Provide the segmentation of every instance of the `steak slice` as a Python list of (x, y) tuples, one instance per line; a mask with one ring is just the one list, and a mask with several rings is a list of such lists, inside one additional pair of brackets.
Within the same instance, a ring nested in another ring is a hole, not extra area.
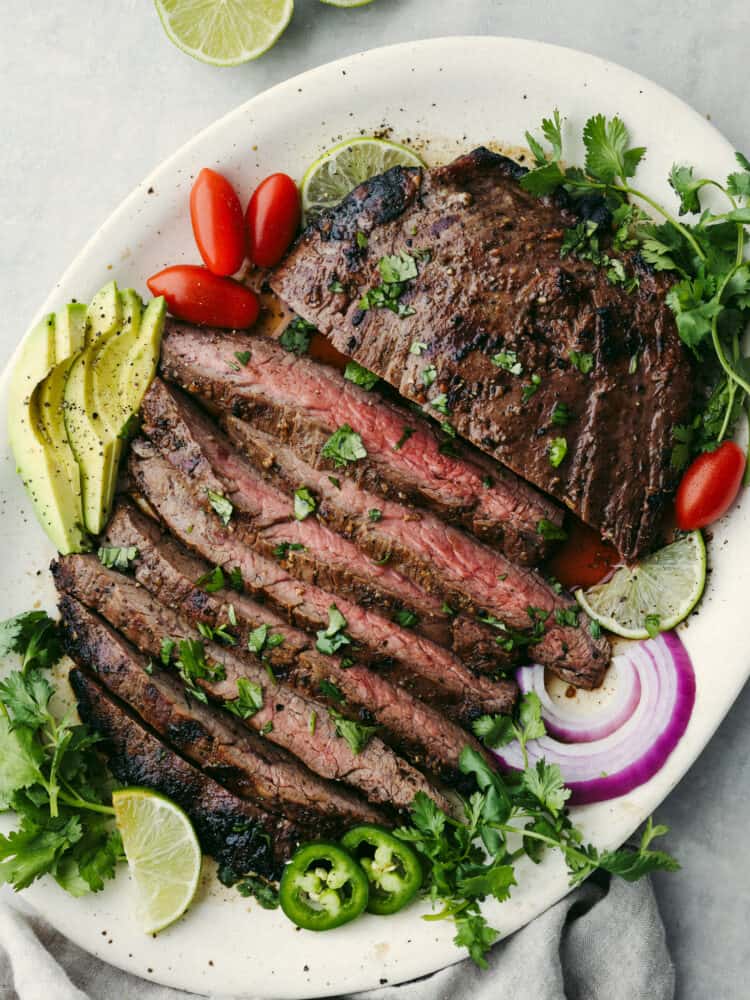
[(267, 482), (234, 447), (219, 428), (182, 393), (155, 378), (143, 402), (143, 429), (159, 450), (174, 466), (186, 473), (206, 495), (209, 490), (227, 496), (237, 510), (245, 515), (242, 527), (244, 537), (264, 556), (274, 558), (280, 544), (290, 542), (301, 547), (291, 567), (304, 579), (362, 602), (396, 612), (406, 607), (417, 610), (422, 619), (444, 619), (440, 600), (422, 589), (384, 560), (374, 562), (355, 545), (329, 529), (312, 516), (299, 520), (294, 513), (294, 488), (282, 493)]
[[(566, 679), (579, 684), (588, 684), (592, 670), (599, 667), (599, 681), (608, 661), (609, 647), (606, 639), (593, 640), (589, 632), (567, 622), (578, 613), (575, 602), (557, 594), (538, 574), (511, 564), (504, 556), (431, 516), (405, 524), (395, 513), (381, 529), (389, 535), (378, 543), (378, 525), (360, 536), (373, 542), (371, 552), (377, 559), (394, 551), (399, 567), (414, 576), (422, 590), (435, 591), (440, 599), (472, 614), (488, 614), (513, 630), (524, 631), (537, 624), (538, 632), (534, 656)], [(366, 603), (377, 603), (382, 589), (373, 586), (371, 569), (375, 564), (359, 549), (312, 517), (295, 520), (291, 495), (274, 488), (237, 452), (223, 434), (185, 397), (156, 379), (143, 401), (144, 430), (172, 465), (186, 474), (204, 494), (224, 494), (244, 516), (234, 530), (264, 555), (272, 555), (281, 541), (290, 538), (305, 547), (293, 564), (303, 578)], [(367, 517), (367, 497), (358, 496), (358, 487), (352, 486), (347, 498), (355, 505), (350, 517)], [(405, 575), (390, 570), (388, 588), (394, 587), (393, 577), (398, 577), (398, 592), (404, 592)], [(330, 498), (336, 488), (322, 472), (317, 480)]]
[[(633, 252), (620, 255), (625, 271), (640, 282), (632, 293), (609, 281), (606, 269), (562, 252), (565, 233), (580, 220), (558, 197), (535, 198), (518, 185), (525, 168), (482, 147), (434, 170), (395, 168), (363, 184), (335, 208), (324, 213), (306, 231), (270, 279), (271, 287), (294, 311), (313, 324), (339, 349), (393, 385), (402, 395), (449, 421), (459, 434), (565, 504), (631, 560), (649, 549), (655, 540), (661, 514), (677, 482), (670, 461), (673, 427), (688, 420), (692, 393), (691, 368), (666, 299), (670, 278), (647, 269)], [(419, 250), (418, 276), (404, 284), (398, 302), (405, 317), (383, 308), (361, 309), (362, 296), (382, 282), (378, 263), (385, 256)], [(558, 438), (565, 439), (567, 453), (549, 451)], [(358, 247), (357, 234), (367, 236), (367, 247)]]
[(302, 830), (286, 819), (269, 815), (250, 802), (239, 797), (193, 766), (165, 745), (94, 679), (82, 670), (73, 668), (68, 675), (82, 721), (105, 737), (104, 749), (112, 775), (122, 784), (148, 787), (169, 797), (184, 810), (192, 822), (203, 850), (231, 872), (233, 879), (251, 872), (275, 879), (279, 875), (283, 864), (292, 854)]
[[(401, 561), (392, 557), (398, 552), (389, 540), (363, 548), (341, 538), (342, 518), (334, 526), (341, 532), (337, 535), (311, 516), (301, 522), (294, 516), (293, 492), (302, 485), (313, 485), (305, 477), (308, 468), (328, 491), (347, 492), (367, 512), (382, 502), (347, 480), (347, 488), (338, 476), (333, 484), (327, 474), (303, 464), (286, 477), (275, 477), (269, 484), (265, 468), (266, 453), (251, 467), (212, 422), (178, 390), (168, 388), (161, 380), (154, 380), (143, 404), (144, 429), (161, 453), (204, 488), (225, 493), (257, 532), (252, 537), (253, 548), (267, 556), (276, 554), (281, 532), (283, 541), (305, 546), (289, 567), (305, 579), (363, 603), (380, 607), (395, 613), (411, 611), (417, 632), (456, 651), (473, 668), (493, 673), (510, 665), (514, 658), (496, 642), (497, 633), (480, 623), (472, 627), (463, 614), (456, 617), (445, 611), (452, 594), (435, 572), (429, 572), (429, 560), (422, 568), (409, 566), (410, 572), (402, 572)], [(408, 532), (423, 517), (417, 510), (396, 505), (396, 517), (405, 521), (403, 529)], [(477, 544), (470, 537), (446, 528), (470, 547)], [(428, 514), (430, 522), (443, 523)]]
[(79, 665), (88, 668), (109, 691), (136, 712), (145, 723), (182, 755), (234, 793), (253, 802), (266, 811), (284, 815), (306, 828), (306, 836), (317, 834), (338, 836), (354, 823), (387, 821), (385, 815), (360, 799), (341, 785), (321, 779), (279, 748), (254, 733), (227, 714), (196, 701), (186, 699), (184, 689), (174, 675), (151, 664), (103, 620), (66, 593), (59, 602), (66, 651)]
[[(318, 700), (383, 727), (389, 742), (415, 762), (454, 782), (460, 779), (458, 765), (462, 750), (468, 745), (477, 752), (483, 752), (475, 739), (437, 711), (382, 677), (355, 663), (347, 667), (339, 657), (329, 657), (309, 648), (301, 651), (280, 669), (274, 664), (272, 668), (276, 679), (290, 684)], [(52, 568), (59, 589), (85, 603), (103, 608), (104, 614), (119, 627), (127, 629), (124, 607), (134, 616), (145, 616), (151, 612), (151, 603), (137, 582), (105, 568), (92, 556), (72, 555), (61, 558)], [(244, 652), (252, 625), (234, 608), (231, 625), (227, 613), (228, 607), (218, 595), (206, 594), (198, 622), (209, 627), (220, 627), (236, 641), (232, 654), (257, 662), (252, 654)], [(275, 643), (293, 630), (287, 628), (286, 633), (269, 632)], [(190, 602), (180, 604), (180, 616), (194, 621), (185, 610)], [(150, 594), (158, 600), (164, 599), (158, 587)], [(148, 676), (136, 674), (142, 685), (148, 686)], [(178, 696), (184, 698), (184, 691), (177, 684)], [(137, 696), (132, 703), (138, 710), (140, 702)]]
[[(514, 562), (535, 563), (547, 552), (548, 544), (539, 531), (539, 521), (546, 520), (560, 526), (563, 516), (556, 504), (467, 444), (458, 456), (447, 450), (433, 422), (374, 392), (367, 392), (345, 379), (340, 371), (316, 361), (287, 352), (269, 338), (207, 330), (168, 320), (162, 345), (161, 370), (166, 377), (219, 406), (252, 421), (253, 425), (279, 437), (299, 452), (308, 463), (336, 476), (335, 463), (321, 455), (322, 447), (337, 428), (347, 423), (361, 435), (368, 455), (350, 466), (346, 472), (367, 490), (381, 496), (427, 508), (452, 523), (460, 524), (481, 538), (500, 547)], [(236, 353), (250, 350), (250, 359), (238, 370)]]
[[(232, 616), (236, 622), (235, 632), (242, 646), (246, 645), (250, 632), (266, 624), (284, 641), (263, 652), (278, 678), (287, 679), (291, 674), (297, 683), (306, 683), (297, 666), (300, 654), (307, 653), (305, 663), (317, 675), (326, 670), (325, 679), (338, 684), (351, 700), (359, 700), (366, 694), (370, 709), (377, 714), (379, 683), (373, 691), (373, 677), (384, 684), (384, 705), (390, 700), (389, 681), (398, 684), (422, 700), (435, 705), (450, 718), (468, 723), (487, 711), (506, 713), (512, 710), (517, 688), (508, 681), (491, 688), (492, 698), (485, 688), (480, 699), (469, 690), (458, 696), (413, 673), (396, 662), (375, 664), (375, 669), (364, 672), (358, 661), (348, 665), (339, 657), (325, 656), (314, 650), (311, 635), (290, 626), (278, 613), (243, 594), (223, 589), (207, 591), (201, 582), (211, 571), (207, 565), (190, 554), (170, 536), (164, 534), (158, 524), (140, 512), (129, 502), (119, 503), (107, 528), (106, 541), (113, 546), (136, 548), (138, 553), (133, 565), (135, 579), (150, 591), (161, 603), (171, 607), (179, 606), (181, 614), (192, 622), (215, 628), (227, 623)], [(361, 675), (367, 680), (358, 697), (352, 679)], [(386, 669), (388, 682), (380, 674)]]
[[(570, 595), (556, 592), (533, 571), (512, 566), (496, 553), (461, 530), (447, 524), (429, 512), (405, 508), (393, 500), (379, 500), (343, 476), (334, 486), (326, 474), (308, 465), (288, 446), (278, 442), (246, 421), (228, 415), (223, 421), (231, 438), (281, 490), (294, 490), (294, 484), (303, 483), (317, 496), (317, 515), (377, 560), (387, 555), (390, 563), (448, 604), (473, 614), (501, 619), (504, 624), (519, 632), (529, 628), (529, 607), (553, 614), (566, 612), (577, 606)], [(548, 665), (571, 679), (570, 664), (551, 661)], [(547, 638), (535, 646), (534, 655), (544, 662)], [(578, 641), (575, 656), (585, 656), (586, 643)], [(504, 633), (495, 631), (492, 639), (501, 638)], [(374, 504), (378, 504), (376, 519), (372, 517)], [(478, 629), (489, 630), (480, 620)], [(597, 644), (588, 642), (593, 651)], [(553, 628), (554, 617), (547, 627)]]
[(243, 577), (245, 588), (283, 609), (289, 620), (301, 628), (316, 631), (327, 627), (330, 607), (335, 604), (347, 621), (347, 633), (356, 645), (358, 660), (365, 655), (370, 662), (397, 664), (406, 676), (420, 679), (437, 689), (448, 702), (458, 704), (460, 716), (475, 714), (479, 705), (485, 712), (500, 711), (515, 697), (515, 685), (509, 682), (495, 682), (488, 678), (474, 675), (450, 652), (375, 612), (293, 577), (287, 567), (298, 554), (290, 550), (284, 560), (272, 562), (257, 554), (243, 539), (237, 524), (224, 526), (213, 511), (207, 511), (205, 495), (197, 492), (188, 477), (168, 463), (148, 441), (136, 440), (131, 448), (130, 471), (139, 491), (175, 537), (210, 563), (238, 570)]
[[(193, 681), (212, 700), (226, 704), (239, 698), (241, 680), (257, 686), (262, 707), (244, 720), (245, 724), (294, 754), (314, 772), (325, 778), (344, 781), (363, 792), (370, 801), (402, 808), (409, 807), (417, 791), (423, 791), (443, 806), (446, 800), (428, 779), (374, 736), (357, 752), (338, 733), (334, 720), (323, 703), (308, 697), (273, 679), (260, 659), (248, 656), (243, 658), (213, 642), (206, 642), (200, 647), (212, 674), (194, 677)], [(97, 611), (139, 649), (153, 658), (162, 658), (164, 638), (178, 642), (198, 639), (198, 634), (171, 610), (158, 603), (140, 586), (123, 575), (105, 570), (94, 557), (70, 556), (59, 562), (55, 571), (56, 583), (77, 600)]]

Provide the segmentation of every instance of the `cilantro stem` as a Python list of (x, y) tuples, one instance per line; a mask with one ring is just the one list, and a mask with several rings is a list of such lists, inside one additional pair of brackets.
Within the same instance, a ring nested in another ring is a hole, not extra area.
[(700, 260), (705, 261), (706, 255), (695, 238), (687, 227), (661, 205), (649, 196), (625, 183), (619, 185), (613, 184), (612, 188), (619, 191), (627, 196), (637, 197), (653, 208), (675, 228), (676, 228), (692, 247)]
[(82, 799), (74, 794), (70, 794), (61, 790), (58, 795), (59, 800), (64, 804), (74, 808), (86, 809), (93, 812), (114, 816), (115, 812), (114, 808), (103, 804), (95, 803)]

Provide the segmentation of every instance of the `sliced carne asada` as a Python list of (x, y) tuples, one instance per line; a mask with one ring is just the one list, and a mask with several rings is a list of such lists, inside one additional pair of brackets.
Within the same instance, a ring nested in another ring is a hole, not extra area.
[[(199, 660), (199, 670), (189, 670), (183, 659), (183, 678), (191, 684), (194, 698), (202, 693), (215, 701), (236, 706), (245, 724), (294, 754), (313, 771), (325, 778), (345, 781), (362, 792), (370, 801), (407, 809), (419, 789), (443, 805), (446, 799), (420, 772), (398, 756), (375, 735), (356, 748), (340, 735), (335, 718), (324, 704), (274, 680), (260, 658), (240, 657), (213, 642), (200, 642), (199, 634), (173, 611), (158, 603), (146, 590), (123, 575), (105, 569), (94, 557), (72, 556), (59, 561), (54, 575), (61, 588), (68, 586), (68, 594), (99, 613), (141, 651), (154, 658), (166, 659), (164, 641), (169, 642), (168, 656), (189, 654)], [(243, 712), (243, 692), (251, 694), (254, 704)]]
[[(691, 368), (666, 299), (670, 277), (647, 269), (632, 251), (620, 255), (624, 270), (639, 282), (634, 292), (610, 281), (605, 269), (573, 255), (561, 255), (566, 231), (580, 221), (559, 196), (537, 199), (518, 185), (525, 168), (482, 147), (432, 171), (397, 167), (361, 185), (335, 209), (321, 213), (269, 280), (281, 299), (343, 351), (490, 455), (571, 508), (630, 560), (647, 551), (656, 539), (662, 513), (676, 483), (670, 460), (674, 428), (688, 419), (692, 392)], [(399, 285), (401, 314), (379, 307), (373, 289), (389, 277), (387, 261), (409, 261), (417, 274)], [(563, 403), (566, 420), (562, 428), (551, 414)], [(355, 242), (359, 232), (368, 236), (368, 248), (359, 251)]]
[[(222, 569), (217, 582), (216, 572), (190, 554), (172, 538), (164, 534), (158, 524), (126, 502), (117, 507), (107, 529), (106, 540), (112, 546), (137, 548), (132, 568), (135, 578), (163, 604), (180, 608), (180, 613), (190, 621), (214, 628), (234, 622), (232, 629), (242, 647), (251, 633), (265, 624), (284, 639), (263, 652), (281, 680), (293, 674), (296, 683), (304, 683), (304, 675), (298, 670), (297, 661), (301, 653), (313, 654), (315, 676), (326, 670), (326, 678), (350, 689), (346, 696), (355, 702), (366, 694), (374, 713), (378, 710), (377, 694), (383, 687), (383, 705), (390, 701), (390, 682), (397, 683), (422, 700), (435, 705), (450, 718), (469, 723), (479, 714), (509, 712), (514, 704), (516, 689), (512, 681), (493, 686), (493, 698), (485, 688), (475, 694), (468, 688), (460, 694), (439, 687), (396, 662), (375, 664), (375, 670), (363, 672), (364, 683), (358, 696), (356, 685), (362, 669), (362, 650), (356, 649), (356, 662), (350, 663), (355, 654), (353, 645), (343, 651), (347, 658), (323, 656), (315, 651), (311, 636), (289, 625), (279, 614), (245, 595), (218, 586), (228, 578)], [(385, 665), (387, 682), (381, 675)], [(373, 677), (379, 682), (373, 691)], [(339, 680), (330, 672), (335, 669)], [(210, 589), (204, 589), (211, 579)], [(310, 667), (310, 655), (305, 663)]]
[(182, 393), (156, 378), (145, 397), (142, 410), (144, 431), (166, 458), (190, 477), (207, 495), (216, 494), (226, 498), (237, 512), (244, 514), (243, 533), (259, 553), (271, 558), (282, 543), (300, 546), (293, 567), (308, 581), (349, 596), (368, 605), (373, 604), (397, 613), (404, 605), (416, 609), (422, 617), (440, 616), (440, 601), (425, 592), (381, 558), (374, 562), (354, 545), (311, 517), (295, 517), (294, 490), (284, 494), (268, 484), (258, 472), (236, 449), (221, 430)]
[[(326, 474), (302, 461), (293, 450), (247, 422), (228, 415), (223, 422), (231, 438), (280, 490), (291, 490), (295, 482), (304, 482), (316, 499), (316, 515), (377, 559), (388, 552), (392, 564), (426, 590), (440, 597), (445, 604), (488, 619), (493, 616), (510, 628), (522, 632), (530, 626), (529, 607), (548, 613), (547, 630), (564, 624), (576, 604), (571, 596), (555, 591), (533, 571), (512, 566), (501, 556), (463, 531), (447, 524), (429, 512), (406, 508), (394, 501), (378, 499), (342, 475), (334, 486)], [(586, 658), (586, 642), (569, 640), (570, 647), (576, 642), (576, 655)], [(534, 654), (544, 661), (546, 641), (544, 637), (535, 647)], [(571, 672), (568, 663), (562, 663), (568, 680)], [(480, 621), (477, 628), (488, 631), (490, 627)], [(550, 669), (556, 670), (557, 663), (549, 662)]]
[[(195, 328), (169, 319), (162, 345), (161, 369), (165, 377), (291, 444), (308, 463), (336, 476), (337, 463), (322, 452), (335, 430), (347, 424), (360, 434), (366, 454), (348, 467), (347, 473), (370, 492), (406, 503), (417, 504), (501, 547), (515, 562), (536, 563), (548, 549), (548, 543), (539, 530), (540, 522), (562, 525), (562, 513), (556, 504), (468, 445), (461, 445), (461, 456), (451, 453), (432, 421), (374, 392), (367, 392), (345, 378), (340, 371), (306, 357), (287, 352), (271, 339)], [(237, 371), (236, 352), (250, 352), (250, 357)]]
[(206, 510), (205, 495), (197, 491), (188, 477), (167, 462), (148, 441), (136, 439), (131, 448), (130, 471), (140, 493), (176, 538), (208, 562), (240, 573), (247, 591), (275, 603), (297, 627), (314, 632), (327, 628), (330, 606), (335, 603), (347, 622), (347, 633), (356, 645), (358, 660), (367, 655), (368, 662), (397, 663), (406, 675), (425, 680), (450, 703), (466, 703), (459, 716), (475, 714), (478, 706), (487, 706), (492, 703), (508, 705), (514, 697), (515, 685), (474, 675), (454, 654), (371, 610), (294, 578), (287, 567), (298, 554), (291, 548), (273, 562), (260, 556), (243, 539), (239, 524), (224, 526), (215, 514)]
[[(572, 598), (559, 595), (534, 571), (513, 565), (502, 555), (430, 515), (406, 524), (388, 508), (390, 515), (360, 533), (363, 541), (372, 541), (371, 555), (394, 551), (398, 567), (411, 574), (423, 590), (436, 591), (439, 599), (475, 615), (486, 615), (517, 633), (534, 627), (534, 657), (573, 683), (587, 685), (596, 666), (599, 681), (610, 657), (607, 639), (595, 639), (577, 624), (577, 606)], [(156, 379), (143, 401), (143, 429), (165, 457), (208, 495), (224, 495), (239, 512), (235, 531), (263, 554), (271, 554), (281, 539), (289, 537), (306, 548), (293, 563), (304, 578), (359, 601), (379, 598), (371, 579), (356, 579), (373, 565), (357, 545), (350, 544), (312, 517), (295, 520), (291, 496), (266, 483), (260, 473), (238, 453), (222, 432), (182, 394)], [(353, 483), (347, 495), (352, 504), (351, 519), (364, 517), (368, 499)], [(321, 472), (318, 483), (332, 505), (335, 488)], [(405, 574), (392, 572), (399, 580), (399, 593), (404, 591)], [(354, 570), (354, 558), (359, 559), (361, 569)], [(347, 519), (343, 507), (339, 523)]]
[[(269, 645), (269, 663), (276, 679), (292, 685), (315, 699), (381, 727), (383, 738), (416, 763), (451, 781), (457, 780), (460, 754), (468, 744), (476, 751), (481, 750), (475, 739), (439, 712), (383, 677), (355, 663), (348, 665), (339, 656), (325, 656), (314, 649), (299, 650), (292, 661), (287, 660), (280, 671), (270, 657), (272, 651), (284, 645), (282, 634), (274, 630), (263, 634)], [(152, 599), (163, 600), (159, 585), (147, 596), (138, 582), (103, 567), (93, 556), (71, 555), (59, 559), (52, 567), (58, 589), (89, 605), (101, 607), (104, 615), (118, 627), (132, 629), (133, 625), (125, 625), (129, 615), (138, 620), (154, 613)], [(225, 613), (226, 606), (219, 594), (206, 594), (197, 621), (208, 628), (208, 633), (232, 639), (232, 656), (245, 658), (248, 638), (259, 632), (242, 614), (248, 611), (252, 615), (252, 602), (236, 603), (230, 624)], [(148, 688), (149, 678), (131, 670), (126, 682)], [(179, 611), (183, 619), (194, 620), (186, 609), (193, 604), (189, 601), (180, 604)], [(305, 635), (291, 636), (300, 645)], [(141, 700), (136, 696), (132, 703), (137, 707)], [(118, 667), (123, 659), (120, 655), (116, 660)], [(285, 635), (295, 631), (287, 627)]]
[[(266, 811), (284, 815), (311, 831), (336, 836), (356, 822), (387, 822), (387, 817), (339, 784), (320, 778), (278, 747), (249, 730), (229, 715), (192, 699), (188, 704), (184, 689), (174, 675), (149, 661), (101, 618), (72, 597), (64, 594), (59, 602), (66, 652), (81, 666), (87, 667), (114, 695), (133, 709), (147, 725), (181, 754), (231, 791), (254, 802)], [(59, 566), (62, 573), (69, 571), (63, 559)]]
[(282, 865), (292, 854), (303, 830), (285, 819), (265, 813), (252, 803), (237, 796), (184, 760), (156, 737), (97, 681), (81, 669), (72, 669), (68, 675), (82, 721), (105, 737), (103, 748), (113, 775), (121, 784), (147, 787), (166, 795), (180, 806), (191, 819), (202, 849), (237, 878), (244, 874), (253, 873), (272, 878), (279, 876)]
[[(420, 634), (465, 655), (470, 667), (492, 673), (509, 667), (515, 658), (497, 643), (491, 629), (485, 626), (482, 641), (471, 647), (484, 626), (471, 628), (463, 614), (455, 616), (451, 613), (451, 592), (441, 587), (440, 577), (423, 565), (408, 575), (392, 557), (390, 543), (372, 545), (365, 551), (328, 529), (314, 517), (296, 517), (295, 497), (301, 485), (310, 512), (316, 506), (313, 496), (304, 493), (304, 479), (269, 483), (262, 465), (249, 463), (209, 418), (182, 393), (157, 379), (153, 383), (143, 404), (144, 429), (161, 453), (208, 492), (224, 494), (238, 511), (248, 515), (242, 530), (253, 529), (252, 547), (266, 556), (276, 554), (279, 544), (299, 546), (290, 568), (304, 579), (369, 606), (377, 606), (399, 619), (404, 616)], [(380, 501), (349, 483), (349, 492), (359, 496), (360, 504), (369, 496), (369, 511)], [(416, 510), (399, 507), (410, 531), (410, 522), (419, 523), (420, 515)], [(343, 491), (339, 477), (335, 486), (324, 472), (315, 472), (330, 491)], [(477, 543), (463, 533), (458, 536), (469, 548)]]

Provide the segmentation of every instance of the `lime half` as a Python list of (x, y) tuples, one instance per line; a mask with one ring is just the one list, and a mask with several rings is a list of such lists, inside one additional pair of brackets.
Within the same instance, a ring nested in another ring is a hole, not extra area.
[(396, 165), (415, 167), (424, 166), (423, 161), (410, 149), (400, 144), (374, 137), (357, 137), (334, 146), (313, 163), (304, 175), (301, 185), (302, 204), (306, 218), (324, 209), (336, 205), (357, 186), (372, 177)]
[(155, 933), (169, 926), (184, 913), (195, 895), (201, 871), (201, 849), (191, 823), (185, 813), (170, 800), (145, 788), (126, 788), (112, 793), (117, 825), (121, 835), (128, 865), (136, 887), (136, 916), (145, 933)]
[(673, 628), (690, 614), (703, 593), (706, 577), (706, 552), (701, 533), (695, 530), (652, 554), (633, 567), (620, 567), (607, 582), (576, 592), (575, 597), (586, 613), (603, 627), (620, 636), (635, 639), (644, 639), (657, 632)]
[(257, 58), (273, 46), (288, 25), (294, 9), (293, 0), (155, 0), (155, 5), (165, 31), (172, 42), (190, 56), (216, 66), (233, 66)]

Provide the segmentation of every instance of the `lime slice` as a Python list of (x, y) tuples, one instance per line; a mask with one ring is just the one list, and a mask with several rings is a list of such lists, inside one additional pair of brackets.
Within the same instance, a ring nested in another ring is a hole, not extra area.
[(367, 5), (373, 2), (373, 0), (320, 0), (327, 5), (340, 8), (353, 8)]
[(256, 58), (272, 47), (288, 25), (294, 9), (293, 0), (155, 0), (155, 5), (165, 31), (172, 42), (193, 58), (218, 66), (234, 66)]
[(313, 163), (304, 175), (301, 185), (303, 211), (308, 218), (324, 209), (338, 204), (347, 194), (364, 181), (396, 165), (415, 167), (425, 166), (423, 162), (411, 149), (396, 143), (373, 137), (357, 137), (334, 146)]
[(706, 576), (706, 552), (701, 533), (695, 530), (652, 554), (633, 567), (620, 567), (607, 582), (576, 592), (575, 597), (586, 613), (603, 627), (620, 636), (633, 639), (644, 639), (656, 631), (666, 631), (684, 620), (694, 608), (703, 593)]
[(171, 924), (183, 914), (195, 895), (201, 871), (201, 849), (190, 820), (176, 804), (155, 792), (142, 788), (126, 788), (112, 793), (117, 825), (121, 835), (128, 865), (136, 887), (136, 916), (145, 933), (156, 933)]

